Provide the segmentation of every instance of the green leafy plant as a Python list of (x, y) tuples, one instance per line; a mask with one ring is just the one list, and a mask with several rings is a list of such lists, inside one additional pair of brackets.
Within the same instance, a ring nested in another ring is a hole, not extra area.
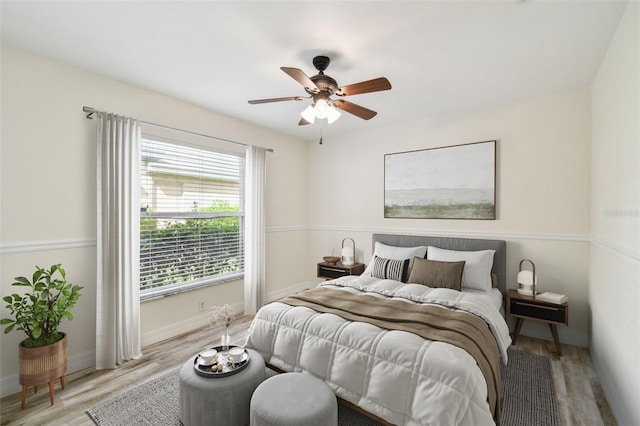
[(13, 286), (30, 287), (31, 290), (22, 295), (15, 293), (10, 296), (2, 297), (13, 318), (4, 318), (0, 320), (0, 325), (6, 325), (5, 334), (15, 330), (23, 331), (28, 337), (22, 344), (29, 348), (45, 346), (59, 340), (64, 336), (57, 330), (63, 318), (72, 319), (71, 309), (79, 299), (82, 286), (75, 285), (67, 282), (65, 270), (58, 264), (54, 264), (49, 270), (37, 266), (31, 281), (25, 277), (16, 277)]
[[(200, 207), (197, 202), (193, 202), (192, 212), (205, 213), (213, 213), (212, 217), (174, 220), (141, 217), (140, 249), (141, 259), (141, 270), (149, 271), (141, 279), (140, 288), (145, 289), (199, 279), (214, 275), (240, 271), (241, 261), (238, 254), (233, 248), (238, 246), (241, 235), (241, 225), (240, 208), (225, 201), (213, 201), (210, 206)], [(149, 207), (142, 207), (145, 212), (153, 212)], [(204, 239), (208, 244), (202, 244)]]

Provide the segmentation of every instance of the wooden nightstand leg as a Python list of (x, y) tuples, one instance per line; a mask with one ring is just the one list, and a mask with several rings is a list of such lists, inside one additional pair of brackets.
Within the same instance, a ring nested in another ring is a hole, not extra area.
[(562, 356), (560, 344), (558, 335), (557, 331), (557, 327), (556, 324), (552, 324), (550, 323), (549, 325), (556, 347), (559, 356)]
[(515, 345), (519, 336), (524, 320), (523, 318), (517, 318), (516, 326), (513, 337), (512, 342), (513, 345)]

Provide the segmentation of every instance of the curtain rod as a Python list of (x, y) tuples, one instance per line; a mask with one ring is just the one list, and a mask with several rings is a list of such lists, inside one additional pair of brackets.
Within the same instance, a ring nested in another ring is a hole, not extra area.
[[(230, 143), (246, 146), (249, 146), (249, 144), (212, 136), (194, 132), (171, 127), (154, 123), (138, 120), (141, 123), (147, 125), (161, 128), (184, 133), (217, 140)], [(92, 115), (98, 112), (98, 111), (92, 107), (83, 106), (83, 110), (86, 114), (86, 119), (93, 119)], [(264, 148), (269, 152), (274, 152), (274, 150), (270, 148)]]

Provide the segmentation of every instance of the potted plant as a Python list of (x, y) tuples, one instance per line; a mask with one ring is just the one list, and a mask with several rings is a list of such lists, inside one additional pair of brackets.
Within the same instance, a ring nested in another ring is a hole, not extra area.
[(22, 295), (16, 293), (2, 298), (12, 317), (0, 319), (0, 325), (5, 325), (5, 334), (14, 330), (23, 331), (27, 337), (19, 345), (19, 382), (22, 386), (21, 408), (24, 409), (27, 387), (34, 386), (36, 393), (38, 384), (48, 383), (51, 405), (54, 403), (53, 382), (59, 377), (64, 390), (64, 376), (67, 366), (67, 335), (57, 330), (63, 318), (72, 319), (71, 309), (78, 300), (82, 287), (67, 282), (65, 270), (58, 263), (47, 269), (36, 266), (31, 281), (25, 277), (16, 277), (13, 286), (31, 288)]

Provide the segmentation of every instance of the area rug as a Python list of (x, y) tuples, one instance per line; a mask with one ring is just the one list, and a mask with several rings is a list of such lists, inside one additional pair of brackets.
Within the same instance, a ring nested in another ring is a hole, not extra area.
[(504, 402), (501, 425), (506, 426), (556, 426), (560, 424), (550, 361), (546, 357), (529, 353), (508, 349), (509, 362), (507, 366), (502, 368), (502, 377)]
[[(504, 404), (501, 426), (559, 426), (557, 406), (550, 362), (546, 357), (509, 349), (509, 364), (501, 371), (504, 390)], [(145, 425), (154, 426), (160, 425), (180, 426), (178, 395), (178, 368), (164, 375), (134, 388), (117, 397), (106, 401), (86, 411), (97, 426)], [(338, 426), (379, 426), (377, 422), (347, 407), (339, 405), (338, 418)]]

